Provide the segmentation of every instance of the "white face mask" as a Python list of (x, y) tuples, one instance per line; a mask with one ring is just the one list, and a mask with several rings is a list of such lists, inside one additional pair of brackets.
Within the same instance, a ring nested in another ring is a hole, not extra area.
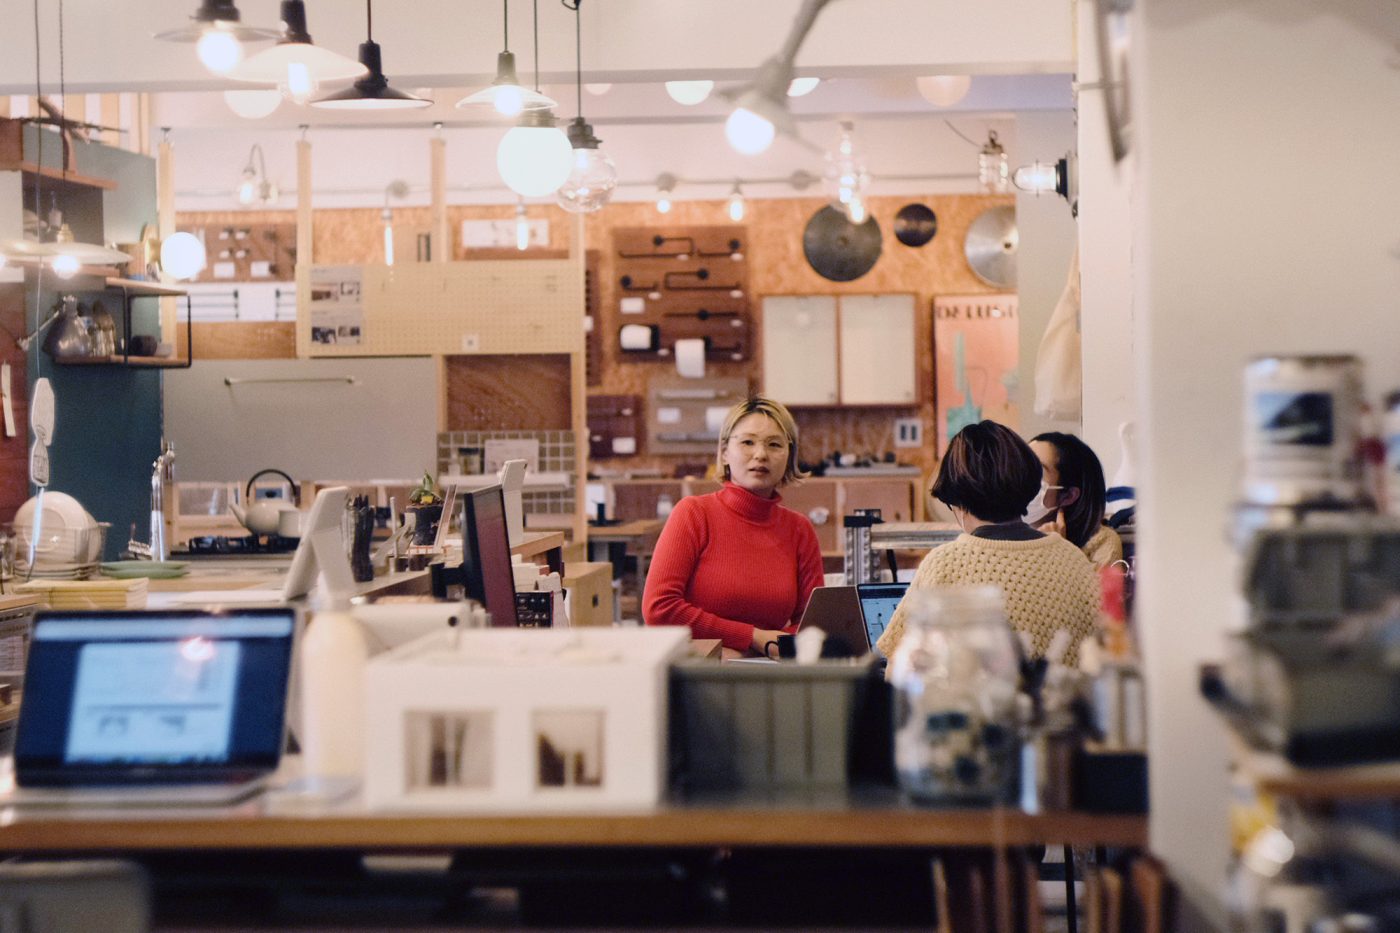
[(1022, 518), (1025, 523), (1033, 527), (1043, 523), (1046, 518), (1055, 512), (1057, 505), (1047, 505), (1046, 501), (1051, 490), (1060, 490), (1065, 487), (1058, 485), (1049, 485), (1043, 479), (1036, 497), (1029, 504)]

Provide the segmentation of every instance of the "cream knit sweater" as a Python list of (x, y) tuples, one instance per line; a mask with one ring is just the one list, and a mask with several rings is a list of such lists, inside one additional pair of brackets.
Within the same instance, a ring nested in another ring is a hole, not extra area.
[[(955, 585), (996, 584), (1005, 592), (1008, 620), (1015, 631), (1029, 634), (1033, 656), (1042, 657), (1056, 631), (1065, 628), (1073, 638), (1064, 663), (1077, 665), (1079, 641), (1093, 634), (1099, 609), (1100, 591), (1097, 575), (1083, 552), (1063, 538), (1052, 534), (1033, 540), (997, 540), (962, 534), (957, 539), (930, 550), (921, 563), (909, 590)], [(892, 656), (904, 633), (908, 596), (896, 609), (877, 645), (887, 658)]]

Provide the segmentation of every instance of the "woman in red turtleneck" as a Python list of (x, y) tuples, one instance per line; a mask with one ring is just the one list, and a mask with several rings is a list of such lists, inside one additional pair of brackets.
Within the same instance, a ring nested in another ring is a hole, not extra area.
[(718, 493), (681, 498), (670, 515), (657, 544), (646, 579), (642, 613), (647, 625), (688, 625), (695, 638), (719, 638), (727, 649), (773, 655), (769, 647), (781, 633), (794, 631), (813, 589), (823, 584), (822, 556), (814, 530), (807, 517), (783, 507), (776, 489), (803, 476), (797, 469), (797, 429), (791, 415), (782, 404), (757, 396), (737, 405), (727, 416), (719, 439), (718, 460), (726, 483)]

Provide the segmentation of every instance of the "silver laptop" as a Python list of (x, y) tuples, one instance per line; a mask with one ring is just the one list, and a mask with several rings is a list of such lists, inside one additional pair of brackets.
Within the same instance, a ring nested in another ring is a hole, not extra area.
[(297, 615), (292, 608), (222, 610), (176, 610), (156, 612), (40, 612), (36, 617), (28, 658), (13, 761), (15, 789), (0, 796), (0, 804), (100, 806), (123, 805), (218, 805), (236, 801), (256, 792), (277, 768), (284, 745), (286, 704)]

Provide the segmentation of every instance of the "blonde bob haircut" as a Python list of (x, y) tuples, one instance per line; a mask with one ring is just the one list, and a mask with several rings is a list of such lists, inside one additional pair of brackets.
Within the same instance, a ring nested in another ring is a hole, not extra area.
[(788, 444), (788, 457), (784, 472), (779, 482), (780, 487), (806, 479), (809, 474), (800, 471), (798, 464), (798, 429), (790, 411), (780, 403), (762, 396), (754, 396), (732, 407), (725, 419), (719, 437), (716, 460), (722, 479), (730, 479), (728, 468), (724, 461), (724, 450), (738, 423), (750, 414), (765, 414), (780, 428)]

